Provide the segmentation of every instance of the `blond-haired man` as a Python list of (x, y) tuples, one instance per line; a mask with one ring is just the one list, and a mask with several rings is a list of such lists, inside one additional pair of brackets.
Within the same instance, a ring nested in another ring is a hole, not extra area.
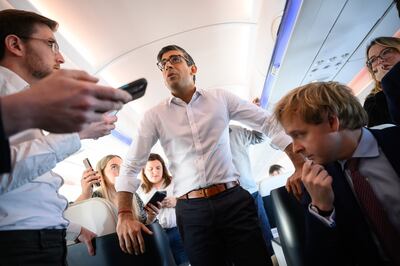
[(366, 129), (367, 115), (358, 101), (346, 86), (333, 82), (316, 82), (294, 89), (277, 103), (274, 113), (288, 135), (292, 136), (294, 152), (302, 154), (306, 161), (303, 167), (302, 180), (307, 192), (304, 199), (306, 210), (306, 265), (400, 265), (399, 256), (396, 250), (400, 245), (400, 161), (397, 153), (400, 147), (399, 135), (400, 130), (397, 126), (380, 130)]

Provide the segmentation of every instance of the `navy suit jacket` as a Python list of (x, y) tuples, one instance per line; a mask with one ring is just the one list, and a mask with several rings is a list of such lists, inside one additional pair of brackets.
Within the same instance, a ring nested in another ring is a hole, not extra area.
[(400, 125), (400, 62), (393, 66), (392, 68), (384, 77), (381, 82), (384, 93), (385, 94), (389, 113), (393, 122), (397, 125)]
[[(335, 196), (334, 204), (336, 215), (335, 221), (337, 225), (331, 229), (306, 210), (306, 244), (305, 249), (306, 265), (342, 265), (357, 265), (368, 266), (385, 265), (377, 246), (373, 239), (370, 229), (361, 210), (342, 170), (338, 162), (325, 165), (325, 168), (332, 177), (333, 181), (332, 185)], [(380, 130), (370, 130), (377, 140), (378, 144), (397, 173), (400, 178), (400, 156), (396, 155), (400, 150), (400, 140), (399, 142), (400, 131), (400, 127), (393, 127)], [(305, 192), (304, 207), (307, 207), (311, 200), (309, 195)]]

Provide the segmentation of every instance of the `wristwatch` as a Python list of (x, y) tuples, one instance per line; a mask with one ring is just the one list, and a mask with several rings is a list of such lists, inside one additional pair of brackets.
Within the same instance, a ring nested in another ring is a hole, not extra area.
[(320, 215), (324, 217), (329, 217), (332, 213), (334, 209), (333, 209), (329, 211), (325, 211), (321, 210), (316, 206), (312, 204), (310, 204), (310, 208), (314, 211)]

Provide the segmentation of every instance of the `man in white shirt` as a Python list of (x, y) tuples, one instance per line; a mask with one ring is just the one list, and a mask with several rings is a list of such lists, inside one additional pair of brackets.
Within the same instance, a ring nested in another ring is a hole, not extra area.
[(203, 90), (195, 87), (195, 77), (197, 68), (191, 56), (183, 49), (174, 45), (162, 48), (158, 55), (158, 66), (161, 71), (166, 85), (171, 92), (172, 96), (146, 112), (139, 126), (138, 133), (123, 164), (120, 174), (115, 183), (118, 194), (119, 211), (117, 230), (122, 251), (138, 254), (145, 251), (141, 231), (151, 233), (145, 226), (135, 219), (132, 208), (132, 193), (138, 188), (140, 181), (136, 178), (146, 161), (153, 145), (159, 140), (170, 163), (170, 170), (175, 182), (174, 194), (179, 198), (176, 207), (177, 222), (191, 265), (222, 265), (230, 260), (236, 265), (272, 265), (261, 231), (253, 198), (247, 191), (238, 186), (238, 175), (233, 165), (229, 142), (229, 120), (237, 120), (271, 137), (274, 144), (292, 155), (290, 140), (272, 120), (271, 115), (264, 110), (224, 90)]
[[(10, 137), (10, 142), (13, 156), (11, 163), (14, 167), (11, 172), (0, 176), (0, 244), (1, 248), (0, 261), (6, 265), (65, 265), (66, 249), (65, 240), (66, 234), (69, 239), (85, 242), (88, 247), (90, 255), (94, 253), (91, 241), (95, 234), (84, 228), (70, 223), (63, 217), (63, 213), (68, 204), (67, 199), (58, 194), (58, 190), (63, 183), (62, 178), (50, 170), (60, 161), (80, 149), (80, 139), (100, 137), (110, 132), (114, 127), (115, 118), (103, 118), (102, 122), (94, 123), (78, 133), (68, 134), (50, 134), (46, 136), (38, 129), (27, 130)], [(54, 71), (59, 69), (64, 60), (58, 49), (58, 45), (53, 34), (57, 27), (57, 22), (31, 12), (12, 9), (0, 11), (0, 96), (17, 93), (35, 84)]]

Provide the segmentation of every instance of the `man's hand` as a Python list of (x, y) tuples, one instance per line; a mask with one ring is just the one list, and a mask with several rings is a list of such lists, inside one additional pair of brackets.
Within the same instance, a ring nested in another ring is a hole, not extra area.
[(95, 254), (95, 250), (92, 244), (92, 238), (93, 240), (96, 236), (97, 235), (84, 227), (83, 228), (82, 226), (81, 231), (77, 239), (78, 241), (86, 244), (88, 250), (88, 254), (91, 256), (94, 256)]
[(64, 133), (77, 132), (83, 129), (83, 126), (88, 123), (97, 122), (102, 120), (102, 114), (108, 111), (121, 109), (123, 105), (133, 98), (126, 92), (121, 90), (106, 86), (96, 85), (98, 79), (90, 75), (83, 71), (69, 70), (58, 70), (36, 83), (30, 88), (22, 92), (2, 97), (2, 104), (1, 104), (3, 120), (6, 135), (11, 135), (19, 131), (30, 128), (41, 128), (54, 133)]
[(117, 117), (115, 116), (111, 116), (107, 114), (103, 115), (103, 121), (99, 122), (96, 122), (92, 123), (85, 128), (81, 131), (79, 133), (80, 139), (97, 139), (106, 135), (109, 135), (111, 132), (115, 127), (115, 122), (117, 121)]
[(117, 232), (120, 246), (123, 252), (137, 255), (145, 253), (145, 246), (143, 238), (141, 232), (142, 230), (146, 233), (151, 235), (152, 233), (147, 227), (134, 218), (133, 213), (122, 213), (118, 215)]
[(302, 180), (305, 187), (310, 195), (312, 200), (311, 204), (317, 206), (319, 210), (326, 211), (330, 211), (334, 208), (333, 204), (334, 200), (334, 195), (332, 187), (332, 178), (325, 169), (321, 165), (315, 164), (310, 160), (307, 160), (303, 165), (302, 176)]

